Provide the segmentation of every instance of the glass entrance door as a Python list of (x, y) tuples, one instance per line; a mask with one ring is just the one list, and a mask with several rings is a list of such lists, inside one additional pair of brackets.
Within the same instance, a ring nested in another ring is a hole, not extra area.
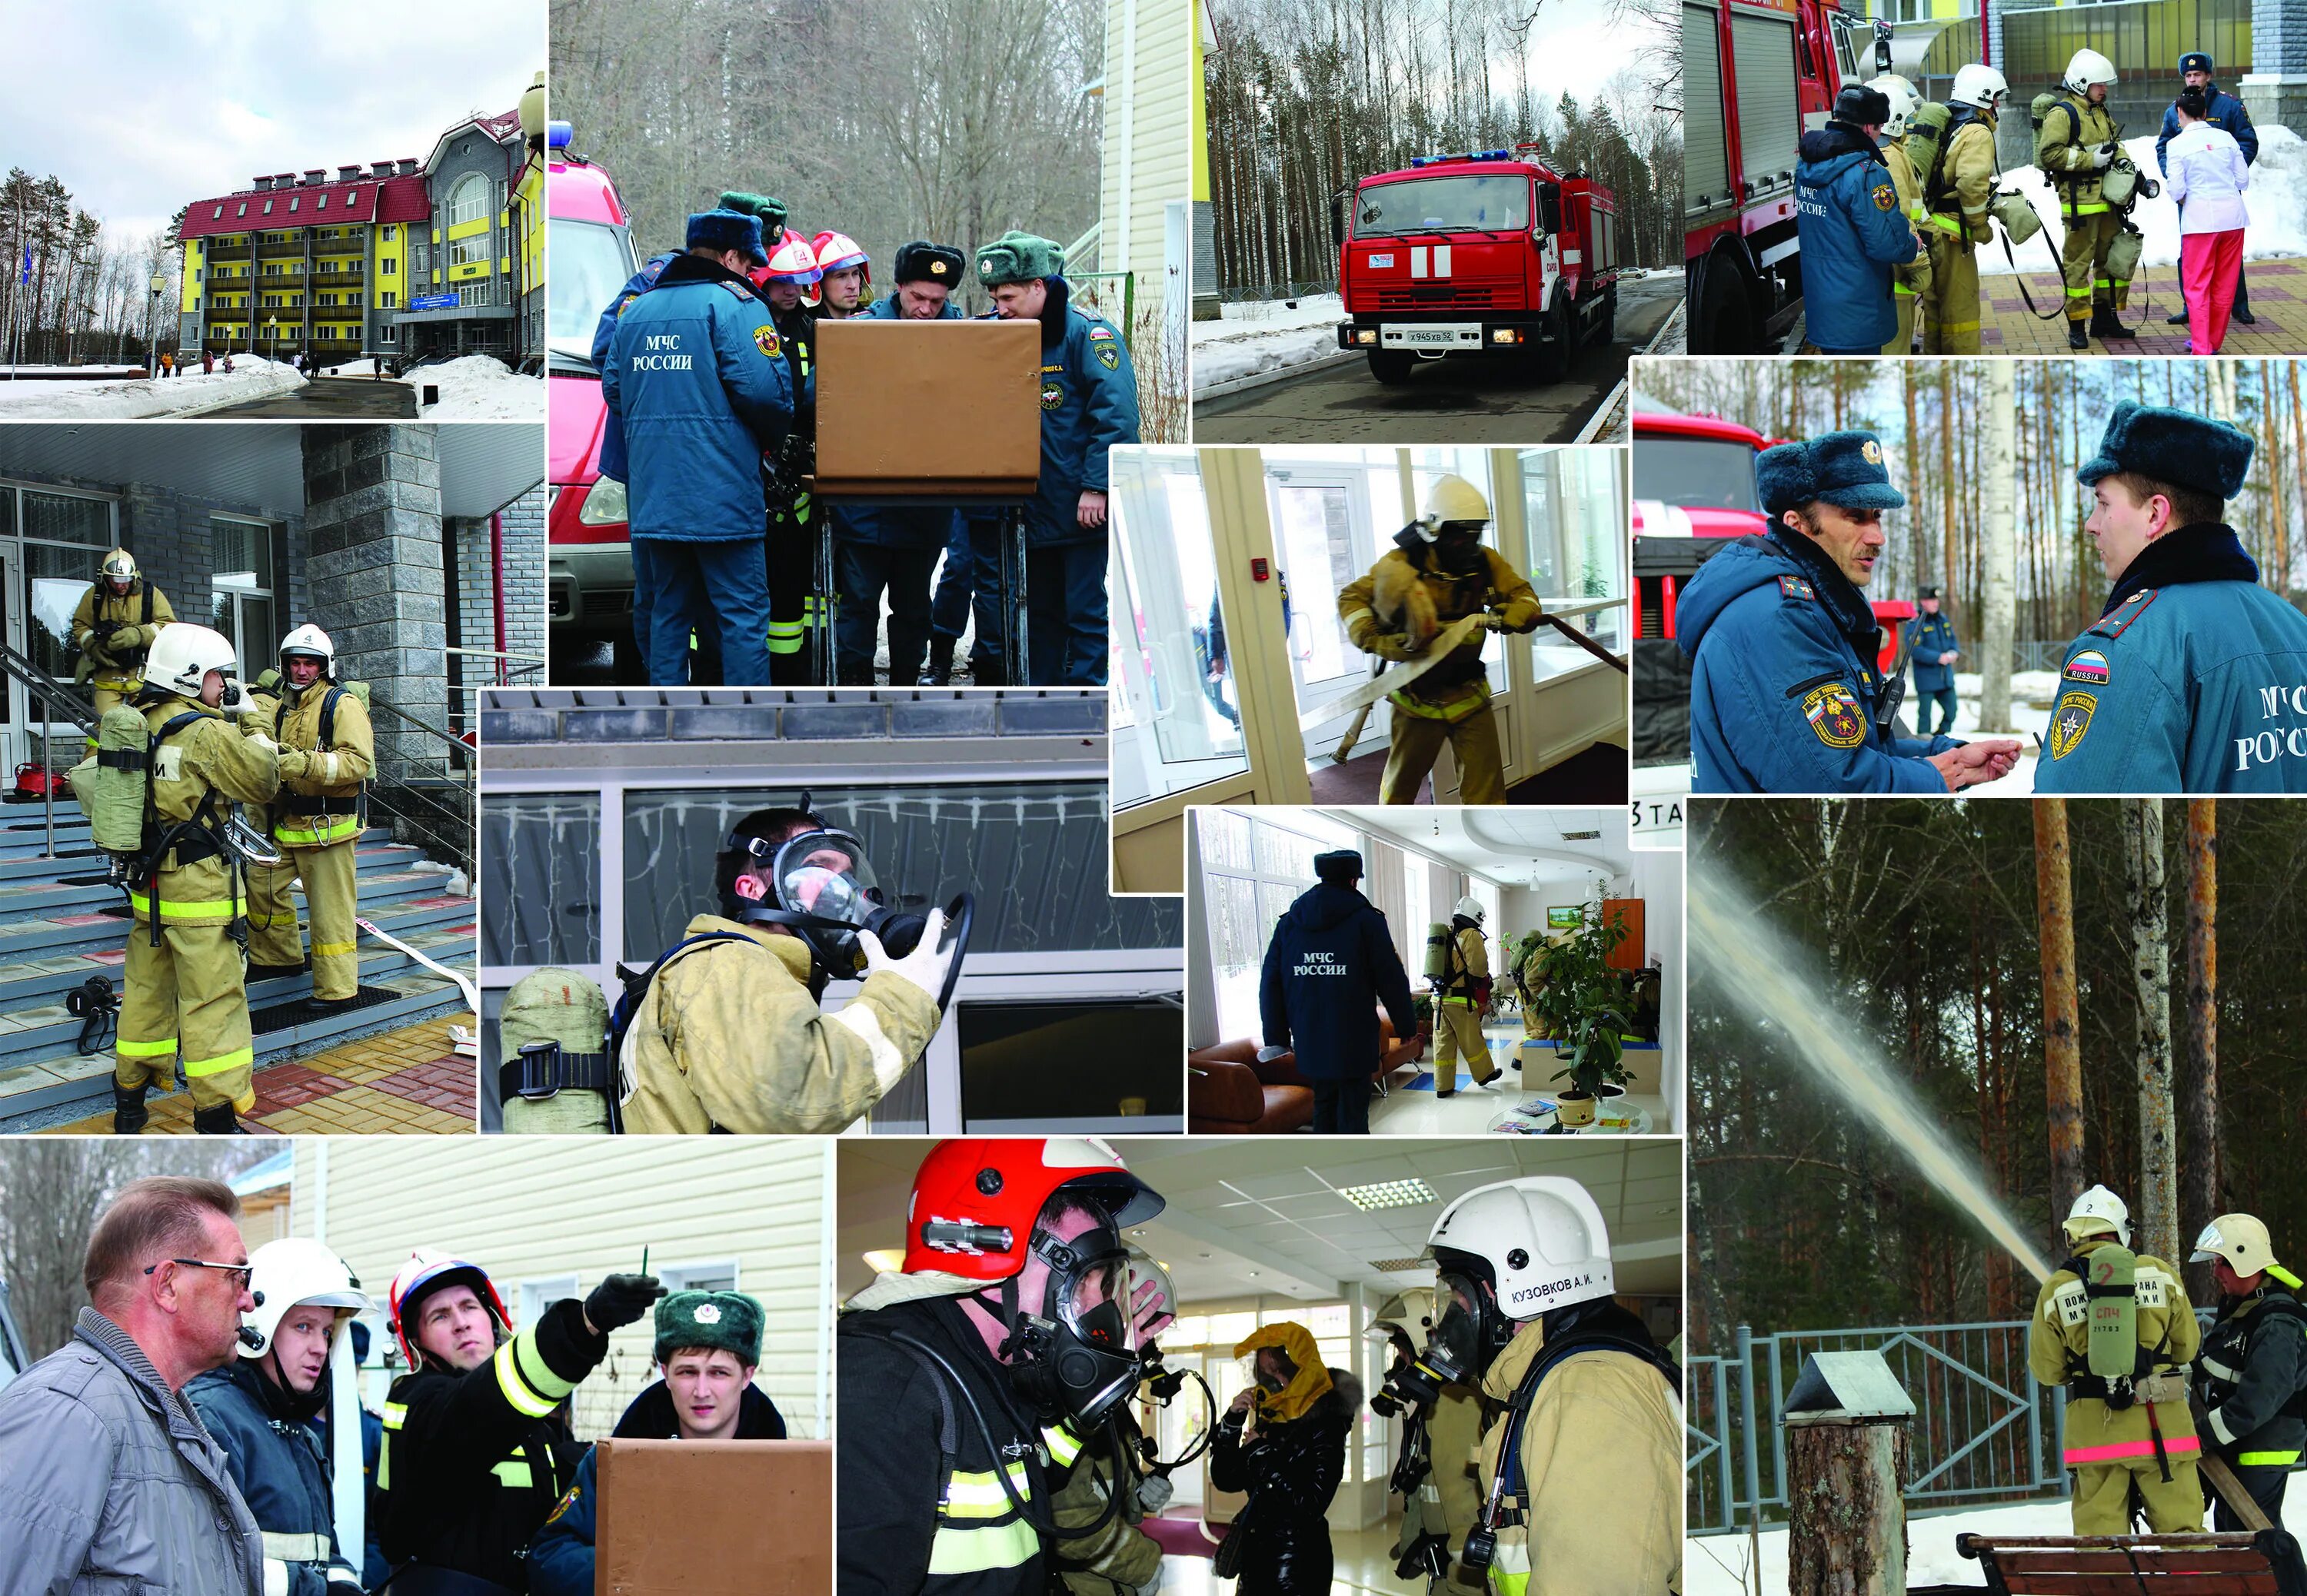
[[(1325, 762), (1344, 732), (1351, 715), (1326, 709), (1368, 679), (1371, 659), (1353, 645), (1337, 615), (1336, 595), (1370, 568), (1376, 559), (1365, 475), (1351, 468), (1269, 459), (1265, 476), (1274, 539), (1288, 600), (1288, 646), (1308, 763)], [(1384, 747), (1392, 710), (1381, 701), (1364, 727), (1362, 747)]]

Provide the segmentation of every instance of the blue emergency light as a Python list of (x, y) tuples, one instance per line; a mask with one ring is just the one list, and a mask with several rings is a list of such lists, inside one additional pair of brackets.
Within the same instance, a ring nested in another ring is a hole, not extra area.
[(1419, 168), (1428, 165), (1449, 161), (1469, 161), (1505, 159), (1512, 158), (1512, 151), (1504, 149), (1486, 151), (1471, 151), (1457, 155), (1441, 154), (1414, 158), (1410, 162), (1411, 168)]
[(573, 139), (573, 127), (570, 122), (560, 120), (554, 120), (548, 123), (547, 140), (548, 149), (564, 149), (570, 147)]

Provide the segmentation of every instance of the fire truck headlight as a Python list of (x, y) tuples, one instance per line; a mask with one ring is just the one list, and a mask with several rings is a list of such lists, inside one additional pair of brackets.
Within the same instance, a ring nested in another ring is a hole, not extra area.
[(1378, 340), (1378, 335), (1376, 329), (1357, 329), (1356, 341), (1360, 346), (1375, 346)]
[(1509, 328), (1497, 328), (1493, 330), (1493, 343), (1499, 345), (1510, 345), (1518, 343), (1522, 340), (1519, 329)]

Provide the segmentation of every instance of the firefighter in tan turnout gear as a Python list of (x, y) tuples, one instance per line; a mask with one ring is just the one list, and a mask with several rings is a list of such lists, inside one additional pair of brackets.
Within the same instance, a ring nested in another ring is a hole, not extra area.
[(1947, 101), (1952, 115), (1943, 134), (1935, 181), (1925, 173), (1927, 215), (1924, 235), (1929, 246), (1929, 285), (1925, 312), (1925, 354), (1974, 354), (1981, 352), (1977, 250), (1994, 237), (1988, 208), (1995, 180), (1994, 137), (1998, 115), (2009, 85), (2002, 73), (1992, 67), (1972, 63), (1958, 70)]
[(261, 707), (249, 718), (284, 748), (302, 750), (311, 756), (304, 772), (286, 780), (270, 808), (270, 833), (289, 862), (268, 872), (267, 889), (252, 907), (251, 977), (293, 973), (303, 965), (304, 953), (286, 887), (289, 875), (302, 879), (310, 924), (313, 995), (319, 1003), (347, 1003), (358, 993), (356, 850), (364, 823), (364, 791), (375, 766), (373, 730), (361, 696), (337, 681), (333, 644), (323, 630), (308, 623), (292, 631), (280, 645), (279, 696), (268, 719)]
[(2122, 326), (2118, 317), (2128, 303), (2129, 271), (2109, 259), (2125, 224), (2125, 209), (2106, 192), (2110, 176), (2120, 175), (2126, 184), (2136, 184), (2139, 176), (2119, 141), (2120, 128), (2105, 105), (2117, 74), (2112, 61), (2096, 50), (2077, 50), (2067, 69), (2060, 93), (2045, 111), (2036, 138), (2036, 162), (2054, 187), (2064, 235), (2061, 255), (2070, 347), (2086, 350), (2090, 337), (2131, 339), (2136, 330)]
[(2068, 1388), (2064, 1462), (2075, 1475), (2071, 1517), (2076, 1536), (2129, 1533), (2135, 1497), (2153, 1533), (2200, 1531), (2203, 1505), (2196, 1465), (2200, 1450), (2187, 1403), (2187, 1366), (2196, 1356), (2202, 1336), (2175, 1269), (2163, 1260), (2131, 1252), (2129, 1215), (2121, 1199), (2101, 1184), (2078, 1197), (2063, 1228), (2075, 1253), (2043, 1284), (2029, 1334), (2029, 1365), (2037, 1381)]
[(160, 629), (176, 619), (166, 596), (141, 574), (133, 555), (124, 549), (114, 549), (104, 559), (97, 578), (79, 602), (71, 624), (72, 639), (87, 666), (98, 716), (132, 696), (142, 685), (146, 655)]
[[(1447, 1382), (1471, 1382), (1504, 1410), (1482, 1442), (1478, 1471), (1484, 1498), (1479, 1530), (1459, 1548), (1466, 1573), (1484, 1572), (1496, 1596), (1653, 1596), (1678, 1586), (1684, 1464), (1679, 1371), (1638, 1316), (1617, 1304), (1609, 1238), (1598, 1204), (1578, 1182), (1561, 1176), (1525, 1176), (1471, 1191), (1446, 1208), (1430, 1233), (1427, 1250), (1437, 1270), (1436, 1326), (1413, 1369), (1433, 1387)], [(1482, 1531), (1496, 1538), (1486, 1559)]]
[[(1340, 618), (1355, 646), (1391, 662), (1428, 661), (1425, 670), (1387, 696), (1394, 711), (1390, 747), (1381, 782), (1382, 803), (1413, 803), (1445, 742), (1457, 762), (1462, 804), (1502, 804), (1506, 800), (1503, 760), (1482, 654), (1489, 631), (1527, 634), (1539, 625), (1540, 603), (1527, 580), (1480, 539), (1492, 514), (1484, 494), (1462, 476), (1440, 476), (1428, 491), (1425, 514), (1394, 536), (1395, 546), (1368, 574), (1342, 591), (1336, 602)], [(1483, 624), (1444, 656), (1431, 658), (1432, 639), (1459, 620), (1481, 616)]]
[(1504, 1072), (1491, 1058), (1480, 1027), (1492, 986), (1486, 938), (1481, 926), (1486, 912), (1479, 901), (1470, 896), (1459, 900), (1437, 962), (1430, 960), (1427, 975), (1434, 985), (1436, 1055), (1434, 1080), (1437, 1098), (1448, 1099), (1455, 1094), (1457, 1061), (1462, 1054), (1475, 1088), (1489, 1088)]
[[(163, 629), (150, 651), (138, 702), (150, 737), (149, 815), (143, 853), (132, 870), (129, 894), (133, 909), (116, 1046), (116, 1131), (134, 1133), (150, 1119), (143, 1099), (152, 1085), (167, 1088), (179, 1066), (189, 1082), (197, 1131), (227, 1134), (237, 1130), (236, 1114), (253, 1109), (253, 1039), (243, 981), (242, 951), (232, 934), (244, 903), (236, 858), (222, 838), (231, 803), (262, 804), (272, 798), (282, 779), (303, 774), (308, 757), (261, 736), (241, 736), (224, 713), (236, 653), (229, 640), (209, 627), (178, 623)], [(113, 773), (145, 782), (143, 756), (132, 754)]]
[(1865, 86), (1884, 95), (1890, 106), (1890, 118), (1882, 124), (1879, 148), (1891, 173), (1898, 206), (1914, 227), (1922, 246), (1912, 261), (1893, 269), (1893, 304), (1897, 318), (1897, 332), (1880, 352), (1887, 356), (1911, 354), (1918, 306), (1929, 296), (1932, 265), (1928, 250), (1928, 210), (1924, 200), (1924, 180), (1914, 166), (1906, 140), (1911, 118), (1921, 101), (1912, 84), (1904, 77), (1890, 73), (1869, 81)]

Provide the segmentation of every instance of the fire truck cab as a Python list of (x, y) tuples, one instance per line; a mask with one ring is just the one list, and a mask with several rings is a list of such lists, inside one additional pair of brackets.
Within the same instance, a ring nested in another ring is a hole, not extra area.
[(1387, 385), (1406, 381), (1416, 363), (1453, 357), (1524, 355), (1541, 381), (1557, 380), (1574, 350), (1612, 337), (1619, 268), (1614, 198), (1610, 191), (1582, 175), (1557, 175), (1539, 159), (1535, 144), (1419, 158), (1409, 168), (1367, 176), (1333, 204), (1333, 232), (1341, 252), (1340, 291), (1350, 319), (1337, 327), (1340, 349), (1365, 351), (1373, 378)]

